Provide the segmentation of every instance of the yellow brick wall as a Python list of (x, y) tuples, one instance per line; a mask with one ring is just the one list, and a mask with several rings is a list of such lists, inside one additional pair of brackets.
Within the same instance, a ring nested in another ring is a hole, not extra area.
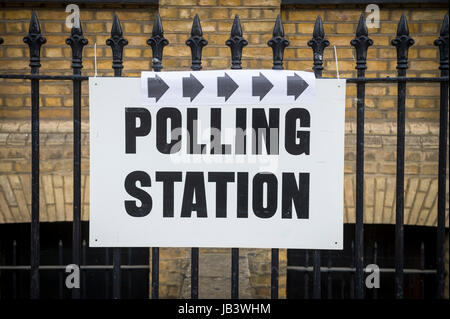
[[(151, 35), (153, 21), (157, 11), (161, 14), (166, 37), (171, 44), (164, 49), (163, 70), (188, 70), (190, 65), (190, 49), (186, 45), (195, 12), (199, 14), (204, 34), (209, 43), (203, 50), (203, 69), (230, 68), (230, 50), (226, 45), (235, 13), (239, 14), (245, 37), (250, 43), (243, 51), (243, 68), (272, 68), (272, 50), (267, 46), (277, 14), (282, 14), (286, 36), (292, 44), (285, 51), (285, 68), (312, 71), (312, 50), (306, 44), (311, 37), (315, 19), (319, 13), (322, 17), (327, 37), (332, 44), (324, 53), (324, 76), (337, 76), (332, 45), (336, 46), (341, 78), (355, 76), (355, 54), (349, 43), (354, 36), (357, 22), (364, 6), (347, 5), (331, 6), (281, 6), (278, 0), (159, 0), (159, 7), (140, 5), (80, 5), (83, 31), (90, 44), (84, 50), (83, 75), (94, 75), (94, 43), (97, 42), (98, 75), (112, 75), (111, 50), (105, 43), (111, 28), (113, 14), (118, 13), (129, 45), (124, 50), (124, 76), (139, 76), (141, 70), (150, 70), (151, 49), (145, 42)], [(405, 223), (432, 226), (436, 225), (436, 214), (439, 95), (439, 84), (408, 84), (406, 139)], [(72, 220), (71, 172), (72, 166), (71, 134), (72, 98), (71, 83), (41, 81), (41, 194), (41, 216), (43, 221)], [(18, 80), (0, 81), (0, 222), (30, 221), (30, 108), (29, 83)], [(395, 201), (396, 99), (396, 84), (369, 84), (366, 89), (365, 188), (365, 223), (394, 223)], [(417, 43), (409, 49), (410, 65), (407, 76), (438, 76), (438, 50), (433, 46), (446, 10), (445, 6), (421, 5), (381, 5), (381, 28), (368, 30), (375, 46), (369, 48), (367, 76), (396, 76), (396, 53), (390, 42), (395, 33), (400, 14), (404, 12), (408, 18), (411, 35)], [(32, 7), (2, 4), (0, 6), (0, 35), (5, 41), (0, 47), (0, 72), (29, 73), (28, 49), (22, 40), (27, 31)], [(64, 25), (66, 14), (62, 5), (37, 5), (36, 9), (47, 44), (42, 47), (41, 74), (71, 74), (71, 49), (64, 43), (70, 32)], [(349, 84), (347, 89), (345, 171), (345, 222), (353, 223), (355, 219), (355, 195), (356, 89), (354, 84)], [(190, 249), (161, 249), (161, 297), (179, 297), (189, 259)], [(270, 257), (269, 250), (250, 250), (245, 252), (251, 269), (250, 279), (253, 297), (268, 297), (270, 293)], [(83, 219), (89, 219), (88, 114), (88, 94), (86, 82), (83, 86), (83, 176), (82, 181)], [(280, 297), (284, 297), (285, 289), (286, 250), (280, 252)], [(202, 249), (203, 254), (219, 252)], [(230, 250), (222, 250), (223, 255), (230, 255)], [(163, 275), (165, 268), (169, 275)]]
[[(0, 47), (0, 72), (12, 72), (20, 74), (29, 74), (29, 53), (28, 46), (23, 42), (23, 38), (27, 33), (32, 10), (34, 8), (39, 19), (42, 33), (47, 40), (46, 44), (41, 47), (41, 74), (58, 75), (72, 74), (71, 65), (71, 47), (64, 42), (70, 34), (70, 30), (65, 25), (67, 14), (63, 5), (37, 5), (26, 8), (10, 5), (0, 4), (0, 33), (5, 42)], [(120, 6), (80, 5), (80, 14), (84, 35), (89, 41), (83, 52), (83, 65), (82, 74), (90, 76), (94, 76), (94, 43), (97, 43), (97, 59), (98, 75), (112, 75), (112, 55), (111, 48), (104, 43), (110, 36), (113, 14), (117, 13), (129, 43), (124, 52), (124, 76), (139, 76), (141, 70), (150, 70), (151, 48), (146, 44), (146, 40), (151, 36), (152, 24), (157, 12), (157, 7), (148, 5), (140, 6)], [(44, 119), (70, 119), (72, 115), (72, 87), (70, 82), (50, 81), (41, 82), (40, 116)], [(19, 119), (28, 119), (31, 113), (29, 91), (29, 83), (19, 80), (0, 81), (0, 118)], [(84, 119), (88, 118), (88, 97), (87, 81), (82, 86), (83, 95), (82, 104), (82, 115)]]

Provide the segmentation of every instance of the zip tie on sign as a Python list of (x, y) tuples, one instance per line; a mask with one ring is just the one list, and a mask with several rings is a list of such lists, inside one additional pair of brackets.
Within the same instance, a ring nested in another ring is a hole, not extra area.
[(339, 74), (338, 62), (337, 55), (336, 46), (334, 46), (334, 52), (336, 65), (337, 79), (340, 79)]

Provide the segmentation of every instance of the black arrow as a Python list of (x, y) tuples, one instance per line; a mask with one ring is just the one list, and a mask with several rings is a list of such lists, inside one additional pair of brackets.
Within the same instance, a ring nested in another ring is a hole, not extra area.
[(169, 88), (169, 86), (157, 75), (155, 75), (155, 78), (148, 78), (148, 95), (149, 99), (151, 97), (156, 98), (156, 103), (160, 99)]
[(217, 79), (218, 93), (218, 97), (225, 97), (225, 101), (227, 101), (230, 96), (234, 93), (239, 86), (233, 80), (226, 72), (224, 77), (218, 77)]
[(260, 100), (261, 101), (269, 91), (273, 88), (273, 84), (261, 73), (259, 73), (259, 76), (253, 76), (252, 79), (252, 96), (259, 96)]
[(287, 95), (290, 96), (294, 96), (296, 100), (306, 89), (309, 86), (307, 82), (303, 80), (300, 76), (295, 73), (294, 72), (294, 76), (288, 76), (287, 79)]
[(191, 102), (193, 101), (193, 100), (199, 93), (204, 87), (201, 82), (200, 82), (191, 74), (190, 73), (190, 77), (183, 77), (182, 83), (183, 87), (183, 97), (189, 97)]

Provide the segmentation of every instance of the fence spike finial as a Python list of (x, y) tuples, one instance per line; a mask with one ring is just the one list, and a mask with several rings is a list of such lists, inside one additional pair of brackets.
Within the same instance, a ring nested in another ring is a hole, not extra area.
[(194, 70), (201, 70), (202, 68), (201, 64), (202, 52), (202, 48), (208, 44), (207, 40), (203, 38), (203, 34), (200, 21), (198, 14), (196, 14), (193, 23), (191, 31), (191, 35), (186, 42), (186, 46), (187, 44), (191, 49), (192, 62), (191, 69)]
[(66, 44), (72, 47), (72, 66), (74, 74), (80, 74), (82, 66), (82, 55), (83, 47), (87, 45), (88, 41), (83, 35), (82, 26), (80, 21), (77, 28), (75, 22), (71, 30), (71, 35), (66, 40)]
[(152, 67), (154, 71), (159, 72), (163, 68), (162, 63), (162, 58), (164, 46), (168, 45), (169, 41), (164, 37), (164, 32), (160, 15), (157, 13), (153, 27), (151, 39), (150, 37), (146, 43), (152, 47)]
[(440, 32), (440, 37), (434, 41), (434, 45), (439, 47), (440, 57), (440, 69), (443, 70), (449, 70), (449, 17), (448, 13), (447, 13), (444, 18)]
[(114, 16), (113, 23), (111, 30), (111, 38), (106, 40), (106, 44), (111, 47), (113, 56), (113, 60), (112, 67), (114, 70), (115, 76), (120, 76), (123, 68), (123, 52), (124, 46), (128, 45), (128, 41), (123, 37), (123, 32), (121, 26), (120, 21), (116, 13)]
[(242, 69), (241, 63), (242, 55), (242, 51), (244, 46), (248, 45), (248, 41), (243, 38), (243, 34), (239, 18), (236, 13), (234, 20), (231, 30), (231, 34), (229, 39), (227, 40), (225, 44), (230, 47), (231, 52), (232, 64), (231, 69)]
[(361, 14), (360, 19), (357, 27), (356, 34), (357, 37), (364, 36), (368, 36), (368, 29), (366, 23), (364, 12), (362, 13)]
[(368, 31), (365, 18), (364, 13), (362, 13), (356, 30), (356, 34), (355, 38), (350, 41), (350, 44), (355, 47), (357, 58), (356, 65), (356, 69), (361, 73), (357, 75), (362, 76), (361, 72), (367, 68), (366, 64), (367, 56), (367, 51), (369, 46), (373, 45), (373, 40), (368, 37)]
[(316, 77), (321, 77), (323, 68), (323, 53), (324, 49), (330, 45), (330, 42), (325, 38), (325, 34), (322, 20), (319, 14), (316, 20), (313, 32), (313, 38), (306, 43), (313, 49), (313, 56), (314, 64), (313, 69)]
[(273, 31), (273, 36), (268, 42), (268, 46), (272, 47), (273, 53), (273, 69), (279, 69), (279, 70), (283, 69), (283, 61), (284, 51), (287, 46), (289, 46), (289, 41), (284, 36), (284, 30), (281, 19), (279, 14), (276, 19), (275, 25)]
[(398, 24), (397, 32), (397, 36), (391, 42), (392, 45), (396, 47), (397, 51), (397, 69), (407, 69), (408, 67), (407, 63), (408, 57), (408, 53), (409, 47), (413, 45), (414, 41), (409, 35), (409, 30), (406, 17), (403, 13)]
[(30, 62), (29, 66), (31, 67), (33, 72), (37, 72), (38, 68), (41, 66), (40, 61), (40, 49), (42, 45), (46, 43), (46, 39), (42, 36), (39, 21), (35, 11), (33, 11), (32, 14), (29, 27), (29, 32), (23, 39), (24, 43), (28, 44), (30, 52)]

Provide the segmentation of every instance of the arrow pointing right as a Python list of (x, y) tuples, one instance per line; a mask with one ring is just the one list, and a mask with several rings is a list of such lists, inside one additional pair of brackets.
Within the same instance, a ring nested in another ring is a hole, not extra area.
[(157, 75), (155, 75), (155, 78), (149, 78), (147, 79), (148, 83), (148, 95), (149, 99), (151, 97), (156, 98), (156, 103), (160, 99), (169, 88), (169, 86)]
[(189, 77), (183, 77), (182, 81), (183, 91), (183, 97), (189, 97), (191, 102), (193, 101), (193, 100), (200, 92), (204, 87), (200, 81), (191, 74), (190, 75)]
[(273, 85), (260, 71), (259, 76), (253, 76), (252, 79), (252, 96), (259, 96), (260, 101), (264, 98), (267, 93), (273, 88)]
[(293, 95), (295, 100), (305, 91), (308, 86), (308, 83), (301, 78), (300, 76), (295, 73), (294, 72), (294, 76), (287, 76), (287, 95), (289, 96)]
[(220, 97), (225, 97), (225, 101), (229, 100), (228, 99), (236, 90), (239, 87), (230, 76), (226, 73), (225, 73), (224, 77), (218, 77), (217, 80), (218, 91), (217, 96)]

